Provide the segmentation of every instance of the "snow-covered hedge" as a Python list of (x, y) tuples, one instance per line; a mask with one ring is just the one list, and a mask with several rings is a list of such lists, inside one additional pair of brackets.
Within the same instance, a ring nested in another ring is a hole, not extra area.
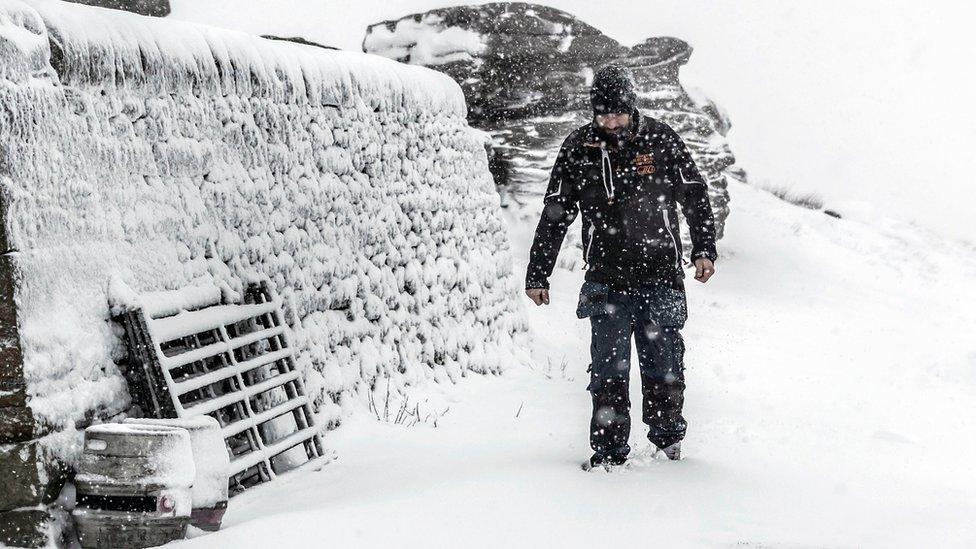
[(2, 0), (0, 13), (0, 181), (7, 205), (3, 213), (18, 278), (16, 293), (27, 391), (34, 415), (64, 431), (87, 416), (124, 411), (128, 395), (115, 363), (124, 355), (118, 331), (109, 320), (106, 290), (113, 275), (140, 292), (173, 289), (202, 281), (222, 285), (231, 297), (254, 277), (268, 277), (290, 305), (301, 362), (321, 420), (335, 425), (352, 395), (389, 376), (395, 386), (426, 380), (455, 380), (467, 371), (492, 372), (525, 359), (522, 340), (526, 326), (515, 299), (519, 292), (482, 143), (467, 125), (461, 89), (448, 76), (364, 54), (328, 51), (205, 27), (47, 0)]

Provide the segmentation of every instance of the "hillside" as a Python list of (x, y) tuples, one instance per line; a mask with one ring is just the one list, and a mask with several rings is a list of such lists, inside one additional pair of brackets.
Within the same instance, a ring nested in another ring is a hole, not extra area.
[[(714, 279), (705, 286), (689, 281), (691, 319), (686, 329), (688, 378), (686, 460), (677, 463), (650, 460), (640, 429), (634, 429), (638, 463), (620, 474), (583, 474), (576, 465), (590, 454), (585, 440), (590, 401), (584, 389), (589, 326), (572, 315), (581, 272), (559, 271), (553, 278), (554, 303), (549, 307), (529, 310), (536, 370), (512, 369), (500, 378), (471, 377), (449, 392), (415, 396), (430, 410), (450, 409), (437, 423), (409, 427), (374, 421), (364, 414), (326, 439), (339, 459), (317, 474), (253, 491), (234, 500), (224, 531), (184, 543), (188, 547), (313, 546), (326, 541), (336, 546), (465, 547), (639, 545), (799, 547), (963, 547), (976, 541), (973, 526), (976, 450), (973, 433), (976, 344), (960, 336), (976, 323), (976, 289), (969, 283), (976, 274), (976, 253), (852, 205), (840, 207), (849, 217), (841, 220), (788, 204), (757, 188), (737, 184), (731, 189), (735, 205)], [(522, 271), (539, 204), (509, 214), (517, 271)]]

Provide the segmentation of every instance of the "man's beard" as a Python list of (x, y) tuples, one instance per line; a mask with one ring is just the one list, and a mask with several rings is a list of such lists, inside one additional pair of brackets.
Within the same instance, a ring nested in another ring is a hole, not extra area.
[(629, 135), (629, 126), (625, 126), (613, 131), (608, 130), (596, 125), (597, 133), (601, 140), (613, 147), (618, 147), (626, 140)]

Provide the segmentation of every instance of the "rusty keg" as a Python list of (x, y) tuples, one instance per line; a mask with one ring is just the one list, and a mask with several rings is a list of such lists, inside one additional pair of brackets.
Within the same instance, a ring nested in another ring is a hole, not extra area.
[(86, 548), (141, 548), (161, 545), (185, 536), (191, 513), (191, 490), (195, 475), (195, 469), (189, 434), (184, 428), (156, 425), (106, 424), (86, 428), (84, 447), (76, 479), (76, 506), (73, 512), (81, 544)]

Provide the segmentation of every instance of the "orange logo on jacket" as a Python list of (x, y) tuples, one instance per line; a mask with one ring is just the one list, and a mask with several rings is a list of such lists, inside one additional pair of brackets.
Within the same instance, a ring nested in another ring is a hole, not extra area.
[(649, 175), (654, 173), (655, 169), (653, 157), (653, 154), (637, 154), (634, 159), (634, 165), (638, 174), (643, 175)]

